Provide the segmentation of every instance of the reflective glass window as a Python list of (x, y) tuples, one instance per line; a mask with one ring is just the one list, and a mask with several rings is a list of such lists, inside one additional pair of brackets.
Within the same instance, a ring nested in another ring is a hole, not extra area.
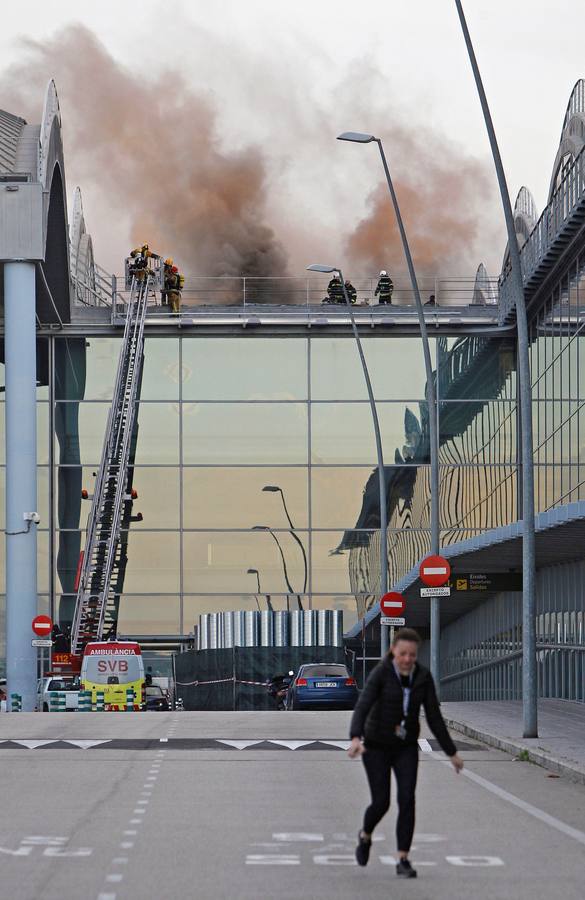
[[(325, 467), (315, 466), (311, 469), (312, 489), (312, 508), (313, 526), (317, 528), (379, 528), (379, 483), (377, 467)], [(385, 466), (387, 503), (390, 527), (428, 527), (429, 474), (425, 467), (403, 466)]]
[[(288, 531), (253, 531), (248, 532), (184, 532), (183, 537), (184, 571), (184, 588), (186, 592), (199, 593), (247, 593), (257, 588), (257, 579), (255, 573), (249, 574), (248, 569), (256, 569), (259, 574), (262, 593), (302, 593), (305, 580), (304, 562), (301, 547)], [(307, 532), (298, 531), (296, 535), (306, 549), (307, 546)]]
[(446, 463), (516, 463), (516, 409), (515, 404), (503, 402), (485, 402), (481, 403), (451, 402), (440, 402), (439, 407), (439, 425), (440, 461)]
[(63, 464), (78, 464), (95, 465), (100, 463), (108, 414), (110, 405), (105, 403), (60, 403), (55, 403), (56, 460)]
[[(266, 524), (280, 529), (289, 527), (287, 512), (295, 528), (308, 528), (308, 489), (306, 468), (202, 467), (184, 467), (183, 472), (184, 506), (183, 523), (185, 528), (250, 528), (257, 524)], [(267, 487), (272, 490), (262, 490)]]
[(516, 373), (515, 348), (513, 339), (476, 335), (457, 338), (440, 339), (438, 343), (439, 395), (441, 399), (515, 399), (516, 385)]
[(307, 404), (255, 404), (251, 403), (227, 404), (183, 403), (183, 462), (209, 464), (272, 464), (301, 463), (307, 461)]
[(118, 626), (118, 632), (125, 635), (150, 634), (180, 634), (180, 597), (175, 595), (142, 596), (123, 594), (120, 599)]
[(179, 341), (175, 338), (156, 338), (148, 336), (145, 341), (144, 362), (140, 396), (142, 400), (177, 400), (179, 396), (180, 370), (179, 353)]
[(137, 436), (135, 460), (136, 465), (169, 464), (174, 465), (179, 462), (179, 423), (180, 409), (178, 403), (139, 403), (137, 411)]
[[(313, 403), (311, 409), (312, 423), (312, 460), (314, 464), (376, 464), (377, 458), (370, 406), (366, 403)], [(409, 403), (381, 403), (377, 405), (385, 462), (390, 465), (397, 462), (414, 463), (428, 461), (428, 445), (426, 415), (426, 403), (413, 402)]]
[(72, 399), (101, 400), (111, 401), (116, 377), (121, 342), (121, 338), (91, 337), (87, 339), (81, 338), (59, 338), (55, 340), (55, 385), (56, 399), (68, 400)]
[(379, 531), (327, 531), (312, 533), (313, 591), (317, 593), (368, 593), (378, 590), (380, 582)]
[(443, 528), (476, 529), (489, 529), (508, 524), (517, 519), (517, 477), (516, 468), (512, 466), (462, 466), (456, 467), (442, 466), (440, 470), (440, 523)]
[[(419, 338), (402, 337), (384, 338), (370, 338), (362, 336), (362, 344), (376, 400), (411, 399), (424, 399), (426, 380), (422, 346)], [(364, 376), (355, 342), (352, 337), (344, 338), (311, 338), (311, 397), (316, 400), (368, 400)], [(434, 367), (435, 341), (431, 340), (431, 349)]]
[(259, 338), (252, 336), (245, 338), (184, 338), (182, 344), (182, 358), (183, 396), (184, 400), (302, 400), (307, 398), (307, 343), (305, 339), (273, 338)]

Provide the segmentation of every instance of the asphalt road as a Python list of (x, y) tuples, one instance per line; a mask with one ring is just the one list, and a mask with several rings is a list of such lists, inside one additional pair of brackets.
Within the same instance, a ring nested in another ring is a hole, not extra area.
[(244, 900), (351, 900), (359, 897), (419, 900), (493, 900), (582, 900), (585, 839), (585, 788), (464, 738), (460, 740), (468, 774), (457, 776), (423, 731), (418, 795), (417, 826), (411, 860), (419, 872), (417, 881), (398, 882), (393, 868), (395, 807), (379, 827), (369, 867), (360, 870), (354, 863), (355, 837), (368, 796), (362, 763), (348, 760), (342, 748), (347, 734), (348, 713), (276, 713), (14, 714), (0, 716), (0, 762), (2, 801), (0, 808), (0, 898), (14, 900), (169, 900), (188, 898)]

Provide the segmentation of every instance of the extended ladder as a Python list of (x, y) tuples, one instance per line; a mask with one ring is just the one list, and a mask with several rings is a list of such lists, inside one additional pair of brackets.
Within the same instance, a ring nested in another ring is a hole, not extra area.
[(113, 570), (120, 560), (120, 532), (124, 514), (124, 506), (128, 502), (127, 487), (131, 445), (136, 416), (136, 409), (142, 372), (144, 345), (144, 327), (148, 296), (153, 286), (153, 272), (145, 270), (142, 280), (132, 279), (129, 304), (111, 408), (109, 413), (101, 461), (94, 490), (91, 510), (88, 519), (85, 549), (82, 562), (71, 636), (71, 653), (81, 655), (87, 642), (102, 639), (107, 610), (111, 622), (116, 622), (115, 599), (112, 583)]

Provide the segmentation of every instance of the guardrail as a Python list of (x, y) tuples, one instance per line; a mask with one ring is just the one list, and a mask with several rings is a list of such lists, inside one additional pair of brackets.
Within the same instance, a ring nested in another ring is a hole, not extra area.
[[(322, 306), (325, 310), (343, 307), (344, 304), (330, 304), (326, 303), (329, 278), (288, 276), (278, 277), (222, 277), (187, 275), (182, 293), (182, 307), (245, 307), (255, 305), (296, 306)], [(430, 307), (497, 306), (497, 279), (491, 279), (489, 295), (496, 302), (485, 304), (485, 285), (478, 291), (475, 277), (454, 277), (421, 276), (420, 289), (424, 303)], [(379, 299), (375, 294), (378, 276), (356, 279), (353, 283), (357, 297), (356, 306), (379, 306)], [(393, 307), (414, 307), (415, 299), (408, 278), (395, 277), (392, 304), (384, 307), (390, 311)], [(123, 276), (114, 276), (114, 289), (118, 309), (121, 313), (127, 301)], [(432, 295), (434, 300), (429, 302)]]
[[(520, 254), (523, 278), (525, 283), (533, 277), (539, 265), (561, 235), (576, 212), (583, 209), (585, 198), (585, 147), (567, 169), (561, 183), (555, 191), (551, 200), (540, 217), (528, 239), (520, 250)], [(509, 259), (499, 279), (500, 314), (503, 319), (510, 313), (515, 303), (511, 276), (511, 265)]]

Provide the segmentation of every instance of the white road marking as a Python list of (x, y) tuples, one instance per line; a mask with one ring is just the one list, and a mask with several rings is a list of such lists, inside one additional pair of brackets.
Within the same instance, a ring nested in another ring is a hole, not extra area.
[(67, 842), (68, 838), (60, 836), (48, 836), (32, 835), (24, 838), (21, 843), (26, 845), (53, 846), (61, 846)]
[(100, 893), (97, 898), (97, 900), (116, 900), (116, 894), (110, 893)]
[(348, 749), (350, 745), (350, 741), (341, 741), (323, 740), (319, 740), (319, 743), (330, 745), (344, 750)]
[(435, 843), (444, 841), (447, 839), (445, 835), (430, 833), (420, 833), (416, 832), (414, 836), (414, 841), (420, 843)]
[[(388, 855), (381, 855), (378, 860), (384, 865), (396, 865), (397, 861), (395, 857)], [(430, 867), (438, 865), (433, 861), (425, 861), (413, 860), (412, 863), (414, 868), (419, 867)]]
[(433, 749), (428, 740), (421, 737), (418, 741), (419, 748), (426, 753), (432, 753)]
[(271, 838), (275, 841), (288, 842), (319, 842), (324, 840), (323, 834), (316, 833), (292, 832), (290, 833), (273, 833)]
[(126, 855), (125, 857), (116, 857), (112, 860), (112, 864), (119, 865), (124, 865), (128, 863), (129, 859)]
[(143, 823), (143, 820), (139, 819), (131, 819), (130, 821), (129, 819), (129, 824), (134, 824), (134, 825)]
[(86, 857), (91, 856), (93, 851), (91, 848), (81, 848), (68, 850), (58, 847), (47, 847), (43, 852), (43, 856), (48, 857), (70, 857), (68, 858)]
[(447, 856), (446, 861), (452, 865), (457, 866), (482, 867), (504, 866), (503, 860), (499, 857), (487, 856)]
[(114, 873), (106, 876), (106, 882), (113, 883), (118, 883), (122, 881), (123, 879), (123, 875), (118, 873)]
[(318, 865), (332, 865), (355, 866), (357, 865), (354, 853), (350, 855), (336, 854), (318, 854), (313, 857), (314, 863)]
[(312, 740), (305, 741), (297, 740), (270, 740), (269, 743), (277, 745), (283, 746), (291, 750), (295, 750), (301, 747), (315, 742)]
[(138, 832), (135, 830), (126, 830), (122, 833), (125, 835), (129, 836), (133, 836), (137, 835)]
[(222, 743), (240, 750), (246, 749), (246, 748), (260, 743), (263, 741), (257, 740), (246, 741), (244, 740), (229, 740), (219, 739), (218, 742)]
[[(501, 799), (513, 805), (552, 828), (572, 838), (581, 844), (585, 846), (585, 832), (571, 826), (503, 789), (484, 778), (464, 768), (461, 774)], [(450, 762), (440, 760), (443, 765), (451, 766)]]
[(134, 842), (126, 841), (125, 841), (119, 844), (120, 849), (130, 849), (134, 847)]
[(58, 742), (54, 740), (22, 740), (18, 740), (13, 742), (23, 747), (33, 750), (39, 747), (48, 745), (54, 743)]
[(166, 738), (161, 738), (159, 742), (161, 743), (165, 743), (169, 741), (168, 737)]
[(137, 801), (138, 805), (148, 805), (149, 801), (149, 799), (142, 799)]
[(275, 856), (264, 854), (252, 854), (246, 856), (246, 865), (300, 865), (300, 859), (298, 855)]
[(145, 814), (145, 810), (143, 809), (137, 808), (133, 810), (133, 814), (136, 815), (143, 815)]
[(107, 740), (91, 741), (93, 740), (77, 740), (67, 739), (66, 743), (70, 744), (84, 750), (90, 749), (94, 747), (109, 743), (109, 741)]

